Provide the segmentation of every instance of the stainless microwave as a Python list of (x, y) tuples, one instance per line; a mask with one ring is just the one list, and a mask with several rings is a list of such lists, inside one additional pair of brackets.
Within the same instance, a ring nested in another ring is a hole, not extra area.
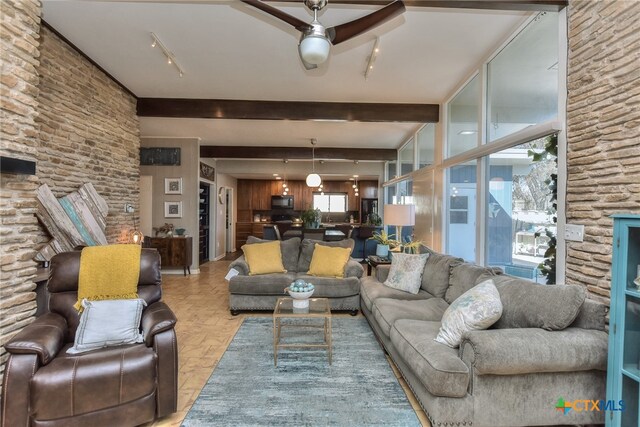
[(271, 198), (271, 209), (293, 209), (294, 205), (294, 199), (292, 195), (281, 196), (277, 195), (273, 195)]

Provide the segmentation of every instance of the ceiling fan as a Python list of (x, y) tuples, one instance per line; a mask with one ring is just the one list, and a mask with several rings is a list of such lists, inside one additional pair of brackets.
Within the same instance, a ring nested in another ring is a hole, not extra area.
[(303, 0), (304, 4), (315, 14), (312, 23), (307, 23), (259, 0), (241, 0), (245, 3), (263, 11), (283, 21), (292, 26), (302, 33), (298, 48), (300, 57), (304, 66), (308, 70), (313, 69), (327, 60), (331, 46), (346, 41), (391, 19), (405, 11), (405, 6), (402, 0), (396, 0), (379, 10), (365, 16), (349, 22), (326, 29), (317, 19), (318, 11), (322, 10), (327, 4), (329, 0)]

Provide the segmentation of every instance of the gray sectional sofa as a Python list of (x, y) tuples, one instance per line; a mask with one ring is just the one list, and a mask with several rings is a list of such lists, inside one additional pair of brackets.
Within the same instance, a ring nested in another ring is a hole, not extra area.
[[(387, 287), (382, 284), (389, 272), (389, 266), (377, 267), (376, 276), (364, 277), (361, 282), (361, 309), (381, 343), (399, 369), (434, 426), (515, 426), (604, 423), (604, 412), (569, 410), (567, 414), (555, 408), (559, 398), (569, 401), (577, 399), (604, 400), (607, 356), (607, 334), (605, 330), (606, 306), (585, 299), (584, 287), (578, 286), (546, 286), (505, 275), (498, 271), (467, 263), (453, 257), (431, 252), (424, 270), (420, 292), (415, 295)], [(502, 318), (488, 330), (468, 332), (463, 337), (460, 347), (455, 349), (435, 341), (443, 313), (454, 300), (476, 284), (488, 278), (492, 278), (498, 289), (503, 306)]]
[[(279, 274), (249, 275), (249, 268), (243, 256), (232, 262), (229, 268), (234, 269), (240, 273), (229, 280), (230, 302), (230, 312), (234, 315), (246, 310), (274, 310), (277, 298), (286, 296), (284, 290), (293, 280), (300, 279), (313, 283), (315, 287), (314, 297), (328, 298), (330, 302), (332, 311), (350, 311), (352, 315), (357, 314), (359, 307), (360, 278), (363, 276), (364, 270), (361, 264), (351, 258), (345, 268), (345, 278), (318, 277), (307, 275), (316, 244), (334, 247), (350, 247), (353, 251), (354, 243), (353, 239), (348, 239), (336, 242), (328, 242), (297, 238), (293, 238), (281, 242), (281, 251), (283, 264), (287, 272)], [(266, 242), (251, 235), (246, 244)]]

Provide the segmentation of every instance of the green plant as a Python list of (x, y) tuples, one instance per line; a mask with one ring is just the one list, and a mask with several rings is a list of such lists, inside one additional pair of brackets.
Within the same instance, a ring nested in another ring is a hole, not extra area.
[(321, 220), (321, 213), (320, 209), (316, 208), (317, 209), (309, 208), (301, 213), (300, 218), (306, 227), (319, 223)]
[(384, 229), (379, 232), (373, 232), (371, 237), (367, 240), (373, 240), (382, 245), (388, 245), (392, 248), (400, 243), (392, 238), (395, 236), (392, 234), (388, 234)]
[(377, 213), (373, 212), (372, 212), (367, 216), (366, 225), (369, 225), (378, 226), (382, 225), (382, 219)]
[(412, 254), (415, 254), (419, 252), (419, 249), (422, 244), (422, 241), (418, 240), (413, 240), (412, 237), (407, 237), (407, 238), (406, 242), (403, 242), (402, 245), (404, 252)]
[[(556, 250), (557, 242), (555, 234), (549, 228), (545, 228), (544, 233), (549, 238), (548, 247), (544, 255), (545, 260), (537, 266), (542, 275), (546, 277), (547, 284), (556, 284)], [(536, 152), (532, 150), (528, 150), (528, 156), (532, 157), (533, 162), (539, 162), (545, 160), (550, 156), (554, 157), (554, 161), (557, 169), (558, 142), (556, 133), (546, 138), (544, 150), (540, 152)], [(553, 215), (553, 222), (557, 224), (557, 173), (551, 175), (545, 182), (550, 192), (551, 212)], [(536, 232), (534, 237), (539, 237), (543, 232)]]

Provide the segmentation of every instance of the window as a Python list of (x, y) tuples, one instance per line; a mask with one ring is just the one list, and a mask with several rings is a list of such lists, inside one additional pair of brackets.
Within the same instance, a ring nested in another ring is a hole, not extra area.
[(398, 183), (398, 192), (395, 203), (400, 204), (413, 204), (413, 184), (412, 180), (405, 180)]
[(412, 138), (399, 150), (400, 164), (400, 176), (405, 175), (410, 173), (414, 171), (414, 139)]
[[(487, 206), (486, 227), (486, 265), (503, 267), (506, 273), (546, 283), (546, 279), (537, 274), (537, 267), (544, 259), (544, 254), (548, 246), (548, 239), (545, 234), (545, 227), (555, 232), (548, 186), (543, 182), (558, 171), (553, 158), (535, 162), (526, 154), (529, 149), (539, 152), (543, 150), (544, 139), (540, 139), (489, 155), (485, 160), (488, 164)], [(536, 232), (541, 232), (540, 236), (536, 237)]]
[(446, 196), (447, 200), (446, 225), (446, 231), (447, 253), (464, 259), (471, 262), (476, 262), (476, 205), (477, 185), (476, 181), (477, 161), (473, 161), (447, 169), (447, 179)]
[(388, 161), (386, 165), (387, 176), (387, 180), (389, 180), (393, 179), (397, 177), (396, 167), (397, 163), (396, 161)]
[(317, 193), (313, 193), (313, 203), (314, 209), (317, 208), (322, 212), (336, 212), (345, 213), (347, 210), (347, 195), (344, 193), (327, 193), (323, 194)]
[(435, 124), (427, 124), (420, 129), (417, 134), (418, 165), (418, 168), (422, 168), (433, 164), (434, 160), (435, 136)]
[(488, 76), (487, 125), (488, 141), (493, 141), (532, 125), (555, 119), (557, 115), (558, 95), (558, 53), (559, 49), (558, 30), (558, 17), (556, 13), (549, 12), (540, 14), (532, 21), (497, 55), (487, 64)]
[(463, 152), (477, 147), (478, 143), (478, 133), (480, 118), (480, 110), (479, 106), (481, 90), (481, 80), (477, 74), (448, 104), (447, 109), (448, 113), (447, 122), (447, 157), (452, 157)]

